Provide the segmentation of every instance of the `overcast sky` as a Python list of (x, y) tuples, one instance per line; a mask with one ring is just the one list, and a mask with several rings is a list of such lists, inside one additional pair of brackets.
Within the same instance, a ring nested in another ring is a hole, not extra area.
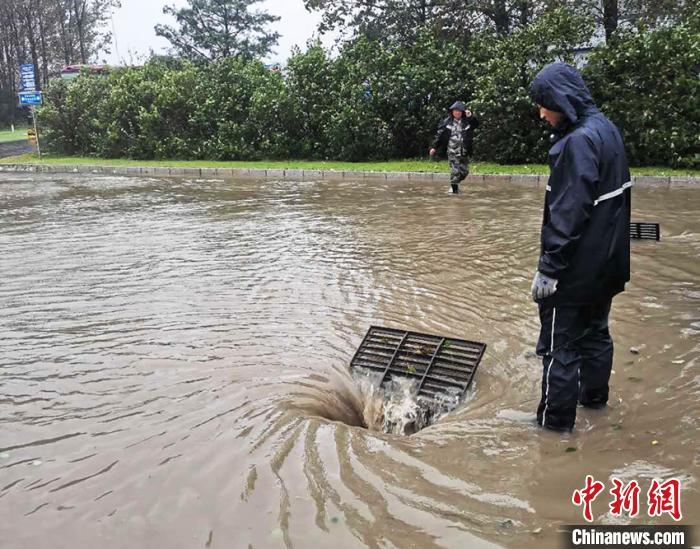
[[(180, 7), (187, 5), (186, 0), (121, 0), (122, 7), (114, 13), (113, 20), (116, 48), (113, 40), (111, 55), (101, 56), (110, 64), (120, 64), (143, 61), (148, 55), (151, 49), (158, 53), (166, 51), (170, 45), (168, 41), (155, 35), (154, 26), (159, 23), (173, 24), (175, 20), (162, 14), (163, 5), (173, 5)], [(266, 0), (255, 5), (254, 9), (264, 10), (274, 15), (281, 17), (280, 21), (270, 28), (280, 33), (281, 37), (274, 53), (267, 60), (271, 62), (285, 62), (294, 44), (304, 47), (307, 40), (315, 34), (320, 17), (316, 12), (312, 14), (306, 11), (302, 0)], [(332, 45), (333, 37), (323, 37), (324, 44)]]

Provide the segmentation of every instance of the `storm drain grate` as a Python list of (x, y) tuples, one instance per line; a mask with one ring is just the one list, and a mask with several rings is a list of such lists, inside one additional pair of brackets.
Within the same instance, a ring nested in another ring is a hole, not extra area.
[(380, 384), (384, 387), (395, 379), (408, 378), (417, 382), (417, 395), (430, 398), (434, 398), (445, 393), (458, 393), (460, 397), (467, 391), (473, 380), (477, 368), (485, 352), (486, 345), (482, 343), (388, 328), (371, 326), (351, 362), (351, 369), (360, 369), (373, 371), (381, 375)]
[(630, 222), (630, 237), (633, 239), (644, 239), (660, 241), (660, 227), (659, 223), (643, 222)]

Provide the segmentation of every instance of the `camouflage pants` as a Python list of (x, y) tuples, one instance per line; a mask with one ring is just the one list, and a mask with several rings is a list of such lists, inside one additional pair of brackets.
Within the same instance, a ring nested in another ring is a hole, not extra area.
[(451, 171), (451, 185), (457, 185), (467, 177), (469, 173), (469, 158), (466, 156), (452, 156), (448, 158)]

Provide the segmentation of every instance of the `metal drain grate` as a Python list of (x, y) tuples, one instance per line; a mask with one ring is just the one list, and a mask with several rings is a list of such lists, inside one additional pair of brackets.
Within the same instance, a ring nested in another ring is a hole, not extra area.
[(365, 369), (382, 373), (381, 383), (382, 387), (396, 377), (415, 379), (418, 383), (418, 395), (432, 398), (449, 390), (458, 391), (461, 397), (472, 383), (474, 375), (486, 349), (486, 344), (457, 339), (380, 327), (371, 326), (351, 362), (351, 369)]
[(630, 222), (630, 237), (633, 239), (646, 239), (660, 241), (660, 227), (659, 223), (643, 222)]

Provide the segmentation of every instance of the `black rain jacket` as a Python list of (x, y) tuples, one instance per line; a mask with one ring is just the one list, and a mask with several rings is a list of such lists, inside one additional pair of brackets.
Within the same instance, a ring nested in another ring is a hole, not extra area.
[(547, 306), (588, 304), (611, 297), (623, 291), (630, 278), (630, 239), (631, 179), (622, 138), (618, 129), (597, 108), (578, 71), (565, 63), (552, 63), (540, 71), (531, 85), (531, 98), (540, 105), (565, 114), (566, 122), (556, 129), (555, 142), (549, 152), (550, 176), (546, 194), (541, 239), (541, 254), (538, 266), (539, 271), (559, 281), (557, 291), (541, 303)]
[(462, 136), (464, 152), (470, 157), (473, 153), (473, 141), (474, 129), (479, 126), (479, 121), (475, 116), (467, 117), (465, 113), (466, 107), (461, 101), (457, 101), (448, 109), (449, 115), (440, 123), (432, 146), (442, 155), (444, 156), (451, 137), (451, 130), (453, 119), (451, 110), (461, 110), (463, 113), (463, 129)]

